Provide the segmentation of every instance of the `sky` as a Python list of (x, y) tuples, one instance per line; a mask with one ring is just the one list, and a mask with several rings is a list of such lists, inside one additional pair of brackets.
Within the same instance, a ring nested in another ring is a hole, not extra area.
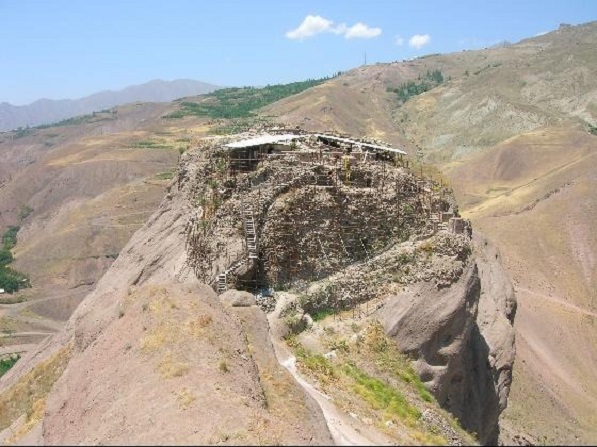
[(193, 79), (223, 86), (239, 86), (284, 83), (326, 76), (362, 65), (406, 59), (432, 53), (446, 53), (489, 46), (504, 40), (513, 42), (557, 29), (560, 23), (579, 24), (597, 20), (597, 0), (591, 0), (366, 0), (288, 0), (278, 1), (208, 0), (0, 0), (0, 101), (22, 106), (40, 98), (59, 99), (76, 99), (104, 90), (116, 90), (155, 79)]

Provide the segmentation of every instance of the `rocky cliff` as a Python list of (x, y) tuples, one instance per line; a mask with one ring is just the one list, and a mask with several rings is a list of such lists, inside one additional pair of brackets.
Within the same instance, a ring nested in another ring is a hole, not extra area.
[[(186, 258), (184, 230), (190, 208), (182, 191), (171, 191), (144, 227), (135, 234), (94, 290), (77, 309), (62, 332), (23, 359), (0, 382), (3, 440), (40, 444), (129, 444), (144, 443), (167, 444), (212, 444), (223, 442), (238, 444), (280, 443), (307, 444), (330, 444), (332, 440), (319, 407), (305, 394), (284, 368), (265, 364), (257, 355), (273, 354), (272, 346), (250, 347), (240, 321), (218, 298), (211, 287), (199, 284), (184, 268)], [(66, 357), (53, 376), (41, 383), (29, 377), (48, 377), (49, 368), (42, 360), (55, 351)], [(256, 324), (268, 325), (263, 315)]]
[(417, 371), (422, 379), (433, 392), (440, 404), (458, 417), (464, 427), (477, 433), (481, 444), (497, 444), (499, 431), (498, 419), (507, 404), (515, 354), (513, 321), (516, 308), (514, 292), (509, 279), (501, 267), (497, 250), (480, 235), (475, 235), (472, 257), (459, 280), (447, 288), (439, 290), (433, 284), (423, 282), (410, 287), (409, 291), (390, 298), (380, 315), (388, 334), (395, 339), (399, 347), (414, 358)]
[[(248, 194), (258, 194), (263, 201), (263, 216), (255, 212), (256, 232), (265, 240), (270, 216), (282, 220), (286, 209), (296, 214), (300, 204), (303, 228), (314, 225), (313, 231), (297, 232), (293, 237), (304, 238), (303, 250), (287, 263), (272, 256), (269, 261), (278, 265), (274, 278), (288, 278), (287, 287), (295, 287), (285, 269), (297, 261), (314, 267), (297, 273), (303, 282), (312, 282), (303, 291), (312, 310), (325, 309), (324, 295), (335, 313), (376, 299), (384, 303), (379, 316), (402, 350), (414, 356), (416, 369), (441, 406), (456, 414), (467, 429), (477, 431), (481, 443), (494, 443), (498, 434), (497, 419), (507, 402), (514, 351), (511, 322), (516, 308), (511, 286), (499, 266), (499, 256), (478, 237), (473, 245), (467, 234), (452, 234), (446, 227), (436, 234), (428, 233), (425, 207), (451, 207), (432, 181), (417, 179), (404, 168), (372, 164), (359, 186), (360, 167), (354, 166), (350, 185), (321, 185), (316, 166), (297, 177), (301, 182), (276, 188), (276, 171), (276, 163), (239, 176), (236, 188), (225, 182), (214, 187), (217, 177), (204, 175), (212, 160), (205, 146), (182, 156), (179, 171), (159, 209), (132, 238), (94, 290), (75, 311), (64, 330), (18, 363), (0, 382), (1, 429), (5, 440), (48, 444), (93, 443), (222, 443), (249, 444), (264, 443), (327, 444), (333, 441), (320, 408), (274, 359), (273, 347), (256, 328), (267, 328), (266, 316), (254, 307), (245, 312), (232, 309), (196, 277), (203, 276), (216, 288), (221, 273), (242, 244), (242, 220), (225, 213), (236, 208), (235, 196), (246, 186)], [(368, 241), (361, 240), (357, 250), (330, 240), (337, 220), (340, 229), (342, 212), (358, 210), (362, 205), (374, 219), (361, 224), (372, 227)], [(375, 196), (377, 182), (383, 190), (381, 207), (396, 216), (392, 227), (373, 226), (378, 210), (368, 195)], [(306, 205), (301, 202), (302, 194), (288, 193), (293, 188), (313, 195)], [(199, 253), (218, 261), (205, 268)], [(216, 210), (209, 191), (223, 201)], [(261, 179), (259, 191), (254, 188), (254, 179)], [(224, 226), (212, 239), (211, 230)], [(260, 269), (245, 269), (248, 277)], [(328, 254), (324, 265), (319, 249)], [(409, 292), (397, 293), (408, 283)], [(268, 197), (267, 187), (278, 192)], [(349, 208), (334, 205), (338, 199)], [(399, 231), (402, 220), (408, 232)], [(319, 232), (324, 223), (329, 230)], [(349, 297), (358, 289), (360, 296)]]

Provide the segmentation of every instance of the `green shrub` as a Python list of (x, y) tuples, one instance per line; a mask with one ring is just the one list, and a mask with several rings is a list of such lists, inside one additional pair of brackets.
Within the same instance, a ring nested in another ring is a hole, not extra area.
[(444, 77), (440, 70), (429, 71), (429, 69), (423, 77), (419, 76), (417, 81), (410, 80), (400, 85), (396, 88), (388, 88), (387, 90), (395, 92), (398, 96), (399, 99), (402, 104), (406, 102), (410, 97), (416, 96), (430, 90), (444, 82)]
[(22, 220), (27, 218), (34, 210), (28, 205), (23, 205), (20, 210), (19, 214), (19, 218)]
[(13, 248), (16, 244), (17, 240), (17, 234), (20, 228), (21, 227), (15, 226), (9, 226), (7, 230), (4, 233), (2, 237), (2, 244), (5, 249), (9, 250)]
[(12, 262), (13, 261), (13, 257), (11, 252), (10, 251), (10, 250), (5, 249), (1, 249), (0, 252), (0, 266), (4, 266)]
[(0, 360), (0, 377), (2, 377), (20, 358), (19, 354), (15, 356), (12, 356), (7, 358), (1, 359)]

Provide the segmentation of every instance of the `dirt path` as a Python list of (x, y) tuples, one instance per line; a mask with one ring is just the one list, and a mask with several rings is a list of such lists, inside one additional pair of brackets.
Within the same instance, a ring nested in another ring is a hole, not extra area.
[(538, 298), (555, 304), (563, 307), (570, 311), (593, 317), (597, 317), (597, 313), (580, 307), (576, 305), (555, 297), (523, 287), (517, 286), (516, 289), (517, 294), (519, 291), (523, 292), (528, 296), (532, 298)]
[(290, 372), (296, 381), (319, 405), (326, 420), (328, 428), (336, 445), (348, 446), (355, 445), (394, 445), (393, 441), (382, 433), (376, 431), (357, 419), (339, 410), (335, 405), (330, 397), (320, 391), (302, 377), (296, 367), (296, 359), (289, 350), (280, 336), (279, 322), (276, 316), (284, 304), (284, 299), (279, 299), (276, 310), (268, 316), (270, 327), (270, 336), (278, 362)]
[[(280, 364), (288, 369), (295, 379), (316, 401), (319, 405), (325, 417), (328, 427), (336, 445), (348, 446), (357, 445), (384, 445), (384, 443), (379, 441), (380, 436), (376, 436), (372, 433), (363, 433), (366, 429), (363, 427), (357, 428), (357, 425), (365, 425), (355, 419), (338, 410), (332, 401), (330, 397), (322, 393), (305, 380), (299, 373), (296, 367), (296, 358), (293, 356), (289, 356), (284, 359), (284, 353), (282, 357), (278, 357)], [(276, 349), (276, 355), (281, 353)]]

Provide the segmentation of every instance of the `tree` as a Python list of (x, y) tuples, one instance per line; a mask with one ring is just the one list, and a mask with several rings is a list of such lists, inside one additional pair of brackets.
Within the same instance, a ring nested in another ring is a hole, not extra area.
[(0, 266), (4, 266), (12, 262), (13, 261), (13, 257), (11, 252), (7, 249), (1, 249), (0, 252)]

